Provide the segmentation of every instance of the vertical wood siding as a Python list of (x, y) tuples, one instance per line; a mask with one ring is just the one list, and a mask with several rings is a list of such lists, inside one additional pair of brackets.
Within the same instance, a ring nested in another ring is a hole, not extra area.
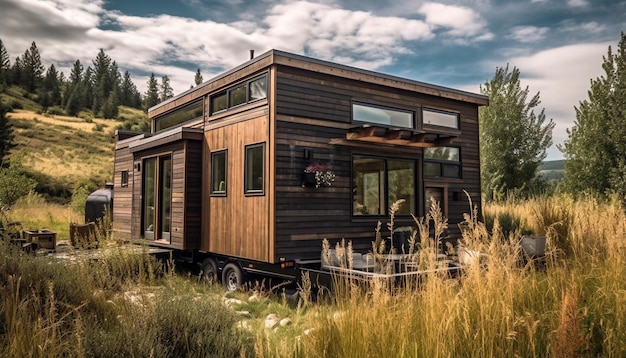
[[(266, 106), (253, 112), (247, 112), (242, 116), (246, 120), (235, 122), (229, 125), (220, 127), (218, 123), (209, 123), (205, 132), (207, 151), (204, 156), (203, 177), (204, 192), (207, 198), (204, 212), (202, 249), (210, 252), (263, 261), (270, 261), (269, 242), (272, 237), (269, 231), (269, 172), (271, 165), (269, 154), (268, 116)], [(244, 165), (245, 145), (265, 143), (265, 174), (264, 195), (244, 195)], [(211, 173), (210, 152), (223, 150), (228, 149), (227, 155), (228, 159), (227, 166), (228, 179), (226, 196), (209, 196), (210, 190)], [(233, 118), (226, 118), (221, 120), (233, 122)]]

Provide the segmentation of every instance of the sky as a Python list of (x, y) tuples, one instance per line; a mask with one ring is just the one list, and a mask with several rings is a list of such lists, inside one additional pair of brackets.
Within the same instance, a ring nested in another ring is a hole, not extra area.
[(122, 72), (128, 71), (141, 92), (145, 92), (150, 74), (169, 77), (175, 93), (182, 93), (193, 84), (196, 70), (200, 69), (205, 81), (248, 60), (250, 49), (257, 54), (276, 49), (428, 83), (480, 93), (480, 86), (492, 78), (497, 67), (517, 67), (521, 73), (521, 85), (529, 88), (529, 98), (538, 91), (547, 117), (555, 122), (553, 145), (548, 150), (547, 160), (563, 159), (563, 155), (557, 148), (567, 137), (566, 129), (575, 124), (575, 106), (587, 98), (591, 80), (604, 74), (601, 65), (610, 45), (615, 49), (622, 31), (626, 31), (626, 0), (281, 0), (159, 0), (145, 1), (123, 0), (0, 0), (0, 36), (11, 57), (11, 64), (35, 41), (46, 69), (51, 63), (67, 77), (74, 62), (78, 59), (87, 68), (102, 48), (115, 61)]

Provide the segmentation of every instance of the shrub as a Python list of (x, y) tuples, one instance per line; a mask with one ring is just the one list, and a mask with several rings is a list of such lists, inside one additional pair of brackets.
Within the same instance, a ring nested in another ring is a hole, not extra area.
[(50, 115), (65, 115), (66, 113), (64, 109), (59, 106), (52, 106), (47, 109), (46, 113)]
[(24, 173), (24, 169), (21, 162), (22, 154), (11, 158), (9, 162), (9, 167), (0, 167), (0, 204), (5, 205), (12, 205), (20, 198), (27, 195), (32, 190), (35, 188), (37, 183), (34, 179), (27, 177)]

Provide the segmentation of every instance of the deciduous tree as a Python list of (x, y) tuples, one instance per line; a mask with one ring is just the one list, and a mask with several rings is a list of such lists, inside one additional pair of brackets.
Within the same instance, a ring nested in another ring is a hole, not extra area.
[(511, 72), (508, 65), (503, 68), (497, 68), (494, 77), (488, 82), (481, 86), (481, 93), (488, 96), (490, 102), (488, 107), (481, 107), (479, 116), (482, 191), (487, 200), (499, 199), (511, 191), (515, 191), (524, 195), (531, 188), (539, 165), (546, 156), (546, 151), (552, 142), (552, 131), (554, 124), (553, 120), (546, 121), (544, 110), (534, 113), (540, 103), (540, 96), (538, 92), (528, 100), (529, 88), (522, 88), (520, 82), (520, 71), (514, 66)]
[(566, 190), (574, 194), (587, 193), (606, 195), (613, 194), (626, 203), (626, 34), (621, 32), (621, 37), (615, 54), (610, 46), (602, 64), (604, 75), (591, 80), (587, 99), (580, 102), (579, 106), (575, 107), (576, 113), (576, 120), (573, 127), (568, 132), (568, 138), (560, 148), (566, 157), (564, 182)]

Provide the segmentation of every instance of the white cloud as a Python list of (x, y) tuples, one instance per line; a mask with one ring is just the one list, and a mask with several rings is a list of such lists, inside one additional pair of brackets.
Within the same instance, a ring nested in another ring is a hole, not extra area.
[(510, 34), (507, 37), (523, 43), (534, 43), (543, 40), (548, 32), (549, 32), (549, 28), (545, 27), (525, 26), (512, 27)]
[(589, 3), (586, 1), (588, 0), (568, 0), (566, 4), (570, 7), (585, 7), (589, 6)]
[(418, 13), (424, 15), (427, 23), (435, 27), (440, 27), (448, 29), (448, 34), (457, 37), (469, 37), (481, 35), (486, 31), (486, 23), (479, 13), (468, 7), (449, 5), (439, 3), (427, 2), (418, 9)]

